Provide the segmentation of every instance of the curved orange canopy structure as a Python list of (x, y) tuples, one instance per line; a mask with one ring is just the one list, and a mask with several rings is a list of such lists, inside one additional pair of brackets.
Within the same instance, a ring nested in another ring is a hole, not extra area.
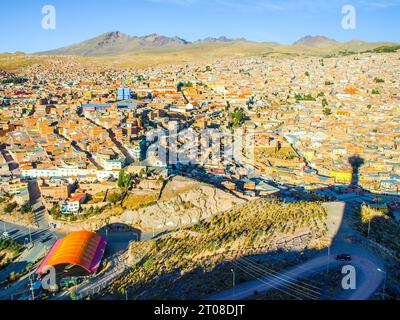
[(106, 240), (94, 233), (87, 231), (78, 231), (80, 232), (75, 232), (56, 242), (42, 263), (37, 271), (38, 274), (42, 274), (46, 272), (46, 268), (50, 266), (54, 267), (57, 269), (61, 267), (63, 268), (70, 267), (80, 267), (89, 274), (96, 272), (99, 266), (105, 250), (106, 244)]

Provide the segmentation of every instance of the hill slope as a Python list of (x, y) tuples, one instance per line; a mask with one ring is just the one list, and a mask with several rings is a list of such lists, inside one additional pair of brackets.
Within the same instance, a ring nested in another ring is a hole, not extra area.
[(155, 48), (167, 46), (176, 46), (188, 44), (188, 42), (177, 37), (169, 37), (153, 34), (142, 37), (132, 37), (118, 31), (106, 33), (92, 39), (87, 40), (77, 44), (54, 50), (38, 53), (41, 55), (67, 55), (90, 56), (98, 56), (119, 54), (127, 52), (136, 51), (147, 48)]
[[(315, 252), (325, 246), (324, 238), (327, 231), (326, 224), (327, 214), (323, 206), (317, 203), (308, 203), (282, 204), (278, 202), (263, 200), (255, 200), (204, 220), (191, 227), (163, 237), (153, 241), (132, 244), (130, 251), (130, 256), (135, 266), (128, 272), (113, 282), (105, 293), (118, 300), (118, 294), (127, 290), (131, 298), (148, 299), (184, 299), (191, 298), (198, 299), (215, 290), (222, 290), (231, 286), (231, 275), (230, 271), (222, 273), (218, 272), (213, 276), (213, 271), (223, 264), (248, 255), (267, 254), (277, 253), (281, 250), (299, 254), (304, 251)], [(291, 256), (286, 253), (286, 257)]]
[(225, 37), (213, 38), (207, 38), (193, 42), (187, 41), (178, 37), (170, 37), (154, 34), (141, 37), (131, 36), (117, 31), (103, 34), (94, 38), (77, 44), (54, 50), (39, 53), (36, 55), (59, 56), (65, 56), (69, 55), (94, 58), (106, 64), (114, 63), (121, 66), (167, 64), (211, 61), (219, 58), (234, 57), (274, 56), (301, 55), (305, 56), (312, 55), (319, 56), (337, 54), (341, 52), (360, 52), (374, 49), (378, 47), (394, 45), (391, 43), (383, 42), (371, 43), (358, 40), (342, 43), (324, 36), (307, 36), (300, 39), (292, 45), (284, 45), (274, 42), (257, 42), (244, 39), (230, 39)]
[(330, 39), (324, 36), (309, 36), (309, 35), (300, 39), (294, 43), (295, 47), (297, 45), (315, 47), (317, 48), (322, 47), (334, 46), (340, 43), (335, 40), (331, 39)]

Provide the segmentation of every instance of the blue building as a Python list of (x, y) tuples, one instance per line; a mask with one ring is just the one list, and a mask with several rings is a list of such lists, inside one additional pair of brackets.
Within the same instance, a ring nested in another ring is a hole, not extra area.
[(127, 100), (131, 99), (131, 92), (130, 88), (118, 88), (117, 91), (117, 100), (120, 101)]

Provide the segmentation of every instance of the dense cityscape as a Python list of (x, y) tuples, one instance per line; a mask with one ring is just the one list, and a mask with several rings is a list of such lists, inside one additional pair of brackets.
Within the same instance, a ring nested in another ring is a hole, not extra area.
[[(400, 298), (400, 189), (400, 53), (398, 45), (371, 46), (365, 50), (315, 54), (315, 42), (334, 40), (309, 36), (299, 40), (287, 53), (261, 54), (238, 54), (184, 62), (151, 64), (140, 66), (114, 64), (69, 53), (71, 49), (34, 55), (20, 53), (0, 55), (0, 300), (240, 300), (245, 299), (268, 300), (387, 300)], [(237, 40), (209, 38), (192, 44), (181, 39), (154, 35), (142, 38), (162, 46), (181, 46), (224, 45)], [(131, 39), (119, 32), (104, 34), (95, 48)], [(351, 266), (360, 276), (345, 288), (342, 281), (344, 268)], [(308, 45), (312, 54), (294, 54), (291, 50), (304, 52)]]

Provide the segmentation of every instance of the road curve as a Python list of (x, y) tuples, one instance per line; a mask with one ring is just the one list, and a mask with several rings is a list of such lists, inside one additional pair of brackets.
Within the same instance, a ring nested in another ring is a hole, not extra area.
[[(241, 284), (232, 289), (208, 296), (205, 300), (240, 300), (253, 297), (257, 293), (264, 293), (274, 289), (281, 289), (299, 279), (311, 276), (333, 268), (337, 268), (343, 265), (350, 265), (354, 267), (356, 271), (356, 281), (357, 285), (355, 290), (342, 290), (335, 295), (332, 299), (349, 300), (365, 300), (371, 298), (381, 286), (385, 279), (386, 275), (384, 264), (380, 258), (360, 245), (348, 241), (351, 237), (360, 237), (355, 231), (350, 228), (345, 218), (345, 209), (347, 204), (340, 202), (333, 202), (324, 204), (328, 212), (328, 234), (333, 240), (329, 252), (327, 248), (316, 257), (302, 264), (279, 273), (275, 277), (267, 276)], [(352, 262), (341, 263), (336, 260), (336, 255), (345, 253), (352, 256)]]

